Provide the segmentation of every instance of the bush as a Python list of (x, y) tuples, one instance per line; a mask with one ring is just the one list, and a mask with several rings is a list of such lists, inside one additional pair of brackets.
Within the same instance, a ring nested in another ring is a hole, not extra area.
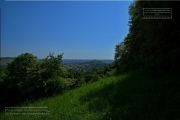
[(92, 78), (95, 76), (92, 74), (87, 74), (85, 77), (85, 82), (87, 83), (92, 80)]
[(58, 77), (49, 79), (48, 80), (45, 86), (46, 89), (45, 90), (46, 96), (50, 96), (58, 93), (62, 93), (66, 88), (67, 90), (67, 81), (64, 79), (60, 77)]
[(6, 80), (4, 84), (9, 97), (5, 98), (7, 99), (11, 96), (15, 98), (15, 101), (22, 101), (28, 99), (35, 99), (56, 93), (61, 92), (62, 92), (64, 82), (63, 84), (63, 80), (59, 79), (60, 76), (64, 77), (68, 74), (66, 70), (62, 68), (62, 53), (61, 55), (57, 55), (57, 57), (53, 56), (53, 54), (49, 54), (43, 61), (39, 62), (37, 61), (37, 57), (29, 53), (25, 53), (15, 57), (12, 62), (8, 64), (7, 69), (7, 76)]

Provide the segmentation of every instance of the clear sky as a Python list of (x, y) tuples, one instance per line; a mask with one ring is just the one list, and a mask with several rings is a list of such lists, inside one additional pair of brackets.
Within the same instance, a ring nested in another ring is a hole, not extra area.
[(39, 58), (43, 58), (47, 56), (50, 52), (55, 54), (55, 55), (59, 54), (64, 53), (63, 58), (66, 59), (114, 59), (115, 45), (122, 41), (127, 34), (129, 28), (128, 24), (129, 16), (128, 11), (131, 1), (119, 1), (111, 2), (107, 1), (101, 2), (94, 1), (88, 2), (87, 1), (81, 2), (76, 1), (74, 2), (61, 2), (63, 1), (55, 2), (18, 2), (7, 1), (0, 3), (1, 11), (1, 57), (14, 57), (23, 53), (27, 52), (31, 53)]

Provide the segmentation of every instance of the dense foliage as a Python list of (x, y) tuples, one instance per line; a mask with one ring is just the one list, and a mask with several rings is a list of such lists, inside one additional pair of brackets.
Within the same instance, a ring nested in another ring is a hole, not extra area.
[[(163, 1), (135, 1), (130, 5), (129, 10), (130, 18), (129, 22), (129, 26), (130, 26), (128, 35), (126, 37), (123, 42), (116, 45), (115, 52), (115, 59), (118, 72), (121, 72), (126, 71), (131, 69), (140, 68), (146, 69), (154, 73), (166, 73), (173, 72), (179, 69), (180, 65), (180, 46), (179, 48), (180, 42), (180, 25), (179, 23), (180, 19), (178, 11), (179, 7), (177, 2), (173, 1), (174, 2), (167, 1), (161, 2)], [(144, 8), (172, 8), (172, 19), (143, 19), (143, 13), (142, 9)]]
[[(24, 53), (14, 58), (12, 62), (8, 63), (8, 64), (7, 68), (1, 68), (1, 76), (0, 80), (1, 96), (0, 102), (6, 104), (2, 104), (1, 107), (14, 105), (15, 104), (28, 100), (35, 100), (43, 97), (47, 97), (64, 92), (65, 91), (82, 85), (83, 84), (99, 80), (99, 78), (103, 78), (104, 76), (108, 76), (113, 75), (113, 71), (111, 71), (111, 65), (108, 65), (103, 68), (96, 70), (95, 69), (89, 70), (89, 69), (85, 72), (81, 70), (67, 69), (64, 68), (62, 64), (62, 60), (63, 54), (62, 54), (55, 56), (54, 55), (50, 53), (45, 59), (41, 60), (42, 61), (37, 60), (37, 57), (30, 53)], [(98, 62), (93, 61), (89, 63), (97, 64)], [(5, 91), (7, 92), (2, 92)]]

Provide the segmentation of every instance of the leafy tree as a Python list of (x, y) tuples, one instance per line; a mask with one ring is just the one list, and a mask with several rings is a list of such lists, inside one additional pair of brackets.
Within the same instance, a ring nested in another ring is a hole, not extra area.
[(59, 55), (58, 54), (56, 58), (53, 54), (50, 53), (41, 63), (40, 68), (41, 66), (41, 72), (43, 79), (53, 78), (54, 77), (61, 76), (65, 76), (66, 72), (66, 70), (62, 68), (62, 58), (63, 54)]
[(26, 93), (31, 93), (26, 90), (32, 87), (30, 86), (35, 84), (33, 84), (33, 81), (30, 81), (29, 76), (29, 72), (37, 63), (36, 58), (37, 57), (29, 53), (24, 53), (14, 58), (12, 62), (7, 65), (7, 70), (6, 68), (2, 75), (3, 81), (1, 82), (2, 88), (1, 86), (2, 90), (0, 91), (6, 91), (1, 94), (1, 98), (3, 105), (10, 106), (8, 105), (12, 105), (23, 101), (31, 94), (24, 94)]
[(13, 58), (15, 59), (10, 63), (8, 63), (7, 70), (8, 70), (8, 74), (13, 78), (17, 80), (17, 82), (20, 82), (20, 84), (27, 79), (28, 71), (37, 61), (36, 60), (37, 57), (32, 55), (33, 54), (27, 53), (23, 54), (22, 54), (17, 57)]
[(119, 43), (121, 44), (116, 45), (115, 52), (115, 59), (116, 61), (122, 58), (126, 51), (125, 47), (124, 42)]
[[(63, 88), (61, 84), (65, 84), (61, 81), (64, 81), (60, 78), (64, 78), (67, 77), (68, 72), (62, 66), (62, 58), (63, 54), (58, 54), (60, 55), (54, 56), (54, 55), (50, 53), (44, 60), (42, 60), (39, 66), (40, 67), (39, 74), (40, 77), (38, 85), (39, 85), (38, 88), (39, 90), (37, 91), (42, 91), (38, 94), (42, 96), (48, 96), (56, 93), (64, 91), (63, 90)], [(42, 95), (41, 94), (42, 92)]]
[(85, 77), (85, 82), (87, 83), (93, 79), (94, 75), (92, 73), (88, 73)]
[[(163, 1), (165, 2), (157, 1), (135, 1), (130, 5), (129, 10), (130, 17), (129, 24), (129, 32), (125, 39), (124, 39), (123, 43), (116, 45), (115, 54), (115, 58), (117, 69), (117, 70), (121, 69), (120, 71), (131, 69), (142, 68), (149, 70), (154, 73), (162, 73), (166, 72), (167, 73), (175, 71), (179, 69), (180, 67), (180, 59), (178, 52), (180, 52), (180, 36), (179, 38), (180, 32), (179, 17), (177, 2)], [(142, 9), (144, 8), (172, 8), (173, 12), (173, 19), (143, 19)]]
[[(29, 81), (28, 76), (29, 78), (29, 70), (37, 63), (36, 59), (37, 57), (29, 53), (25, 53), (20, 55), (19, 56), (14, 58), (12, 62), (8, 64), (7, 69), (8, 73), (8, 77), (6, 81), (5, 80), (7, 87), (7, 92), (8, 90), (11, 94), (12, 97), (16, 96), (14, 100), (17, 99), (17, 101), (21, 101), (21, 99), (25, 99), (23, 97), (23, 92), (25, 88), (27, 88), (28, 85), (27, 84)], [(10, 91), (11, 91), (13, 92), (11, 93)]]
[[(35, 99), (59, 92), (61, 92), (63, 88), (61, 86), (61, 79), (58, 79), (58, 77), (66, 77), (67, 73), (67, 72), (62, 66), (62, 53), (61, 55), (53, 56), (53, 54), (49, 54), (43, 61), (39, 62), (37, 61), (35, 56), (29, 53), (24, 53), (15, 58), (14, 59), (7, 67), (8, 75), (6, 82), (7, 90), (9, 94), (8, 96), (16, 97), (18, 102), (19, 101), (26, 99)], [(10, 84), (7, 83), (12, 83)]]
[(125, 71), (125, 67), (123, 66), (127, 65), (122, 61), (124, 61), (126, 56), (127, 50), (125, 45), (124, 42), (120, 42), (122, 43), (117, 44), (115, 48), (115, 58), (114, 56), (115, 61), (115, 65), (117, 69), (117, 73), (119, 73)]

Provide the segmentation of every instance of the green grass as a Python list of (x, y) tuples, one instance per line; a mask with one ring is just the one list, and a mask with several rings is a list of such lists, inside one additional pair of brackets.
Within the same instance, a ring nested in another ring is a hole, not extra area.
[(47, 107), (51, 114), (43, 115), (5, 115), (5, 112), (0, 113), (1, 119), (4, 120), (52, 120), (114, 120), (180, 120), (180, 87), (179, 89), (180, 81), (180, 75), (169, 75), (158, 77), (154, 77), (149, 75), (142, 71), (135, 71), (124, 74), (120, 76), (116, 76), (102, 79), (98, 81), (88, 84), (84, 85), (80, 87), (69, 91), (61, 95), (56, 96), (35, 102), (31, 103), (26, 103), (21, 106), (24, 107)]

